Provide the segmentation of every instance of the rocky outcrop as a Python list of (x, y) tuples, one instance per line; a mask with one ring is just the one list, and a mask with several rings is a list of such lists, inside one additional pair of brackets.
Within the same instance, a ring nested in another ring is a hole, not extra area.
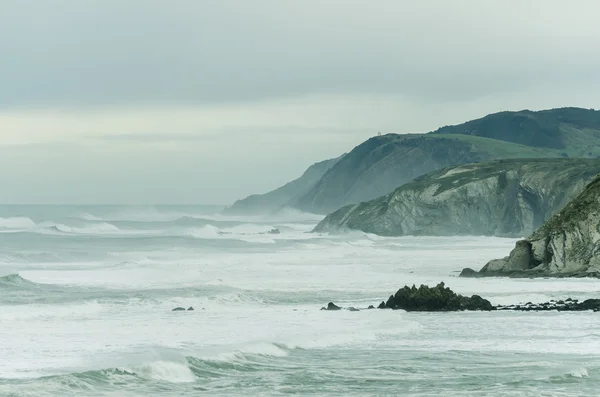
[[(600, 170), (600, 159), (553, 159), (505, 160), (463, 165), (432, 172), (398, 188), (390, 194), (371, 201), (345, 207), (327, 216), (313, 231), (320, 232), (334, 232), (346, 230), (355, 230), (389, 236), (414, 235), (483, 235), (519, 237), (529, 235), (547, 219), (583, 190), (585, 186)], [(511, 266), (523, 266), (523, 262), (514, 260)]]
[(487, 311), (495, 309), (488, 300), (484, 299), (477, 295), (470, 297), (466, 297), (455, 293), (442, 282), (434, 287), (430, 287), (422, 285), (417, 289), (414, 285), (411, 287), (406, 286), (397, 291), (395, 295), (391, 295), (383, 307), (393, 309), (401, 309), (407, 311), (443, 311), (482, 310)]
[(237, 201), (231, 206), (226, 208), (223, 212), (230, 215), (248, 215), (265, 214), (270, 213), (284, 206), (291, 206), (300, 197), (307, 193), (320, 179), (343, 155), (340, 157), (319, 162), (311, 166), (305, 171), (301, 177), (284, 185), (279, 188), (264, 194), (256, 194)]
[[(457, 294), (441, 282), (433, 288), (422, 284), (418, 289), (414, 284), (412, 287), (406, 286), (400, 289), (385, 302), (381, 302), (378, 309), (389, 309), (422, 312), (476, 311), (510, 310), (517, 311), (596, 311), (600, 311), (600, 299), (590, 299), (580, 302), (579, 300), (570, 298), (558, 301), (552, 300), (548, 302), (534, 304), (530, 302), (524, 304), (506, 305), (492, 305), (490, 301), (478, 295), (467, 297)], [(321, 310), (339, 311), (343, 309), (330, 301), (326, 309), (324, 306)], [(346, 310), (359, 311), (358, 309), (351, 307)], [(374, 309), (372, 305), (367, 309)]]
[(526, 239), (517, 242), (515, 247), (508, 257), (491, 261), (487, 264), (475, 275), (471, 269), (462, 271), (461, 276), (498, 276), (531, 277), (547, 276), (558, 277), (600, 277), (600, 175), (590, 182), (582, 192)]

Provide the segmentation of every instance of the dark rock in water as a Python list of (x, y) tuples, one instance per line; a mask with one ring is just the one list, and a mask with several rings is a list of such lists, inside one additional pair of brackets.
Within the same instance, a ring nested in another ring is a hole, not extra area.
[(475, 294), (469, 298), (455, 293), (442, 282), (434, 287), (429, 287), (422, 284), (418, 289), (414, 285), (411, 287), (406, 286), (396, 292), (396, 294), (391, 296), (384, 306), (392, 309), (402, 309), (408, 311), (449, 311), (472, 310), (495, 310), (489, 301)]
[(507, 306), (505, 307), (497, 306), (497, 310), (531, 311), (586, 311), (590, 310), (595, 311), (600, 311), (600, 299), (589, 299), (583, 302), (578, 302), (576, 299), (568, 298), (569, 299), (557, 301), (553, 300), (546, 302), (536, 304), (529, 302), (525, 305)]
[(355, 312), (357, 311), (361, 311), (360, 310), (354, 307), (348, 307), (347, 310)]
[(271, 229), (268, 233), (269, 234), (280, 234), (280, 230), (277, 228), (273, 228), (275, 229)]
[(386, 303), (383, 301), (379, 304), (378, 309), (385, 309), (386, 307)]
[(189, 311), (194, 311), (194, 308), (192, 307), (190, 307), (186, 310)]
[(367, 309), (374, 309), (376, 308), (372, 305), (369, 305)]
[(341, 310), (341, 307), (338, 306), (331, 302), (329, 302), (326, 309), (324, 306), (321, 310), (325, 310), (334, 311)]
[(464, 268), (459, 275), (459, 277), (481, 277), (481, 274), (477, 271), (471, 268)]
[(600, 299), (588, 299), (584, 301), (576, 305), (582, 310), (590, 310), (599, 311), (600, 309)]
[(478, 295), (474, 295), (469, 298), (457, 295), (461, 297), (461, 310), (482, 311), (488, 311), (495, 310), (495, 307), (487, 300), (483, 298)]
[(173, 309), (171, 310), (173, 311), (185, 311), (187, 310), (183, 307), (177, 307)]

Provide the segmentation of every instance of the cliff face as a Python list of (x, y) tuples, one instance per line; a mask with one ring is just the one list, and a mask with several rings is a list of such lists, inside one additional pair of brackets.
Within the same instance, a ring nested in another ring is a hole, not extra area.
[(438, 135), (426, 134), (404, 135), (389, 134), (370, 139), (358, 146), (327, 171), (313, 187), (295, 203), (295, 207), (304, 211), (316, 213), (328, 213), (346, 205), (374, 199), (390, 192), (399, 186), (429, 172), (453, 165), (471, 163), (503, 158), (524, 158), (559, 157), (560, 153), (552, 150), (525, 146), (491, 139), (464, 135)]
[(302, 176), (273, 191), (263, 194), (252, 195), (237, 201), (232, 205), (224, 210), (223, 212), (227, 214), (260, 214), (269, 213), (285, 205), (288, 205), (311, 189), (320, 179), (343, 155), (335, 159), (331, 159), (316, 163), (311, 166), (304, 172)]
[(387, 195), (374, 200), (344, 207), (328, 216), (314, 228), (318, 232), (332, 232), (349, 229), (390, 236), (413, 235), (466, 235), (521, 236), (530, 234), (553, 214), (559, 210), (573, 197), (580, 193), (584, 187), (600, 170), (600, 159), (532, 159), (528, 160), (501, 160), (484, 163), (462, 165), (433, 172), (404, 185)]
[(463, 271), (463, 276), (552, 276), (567, 277), (587, 276), (600, 277), (600, 175), (588, 184), (582, 192), (526, 239), (519, 241), (508, 257), (491, 261), (481, 269), (480, 273)]

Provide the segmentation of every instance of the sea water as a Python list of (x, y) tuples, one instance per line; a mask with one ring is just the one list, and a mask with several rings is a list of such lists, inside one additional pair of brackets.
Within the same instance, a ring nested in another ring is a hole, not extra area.
[[(596, 396), (600, 389), (600, 317), (598, 313), (509, 312), (409, 313), (400, 310), (320, 311), (330, 300), (343, 307), (376, 305), (405, 284), (436, 284), (441, 281), (460, 294), (479, 294), (497, 304), (540, 302), (552, 299), (599, 297), (600, 284), (593, 279), (465, 279), (456, 277), (463, 267), (479, 268), (489, 260), (507, 255), (516, 240), (485, 237), (417, 237), (385, 238), (359, 232), (334, 236), (310, 233), (320, 217), (291, 211), (268, 217), (226, 217), (215, 208), (200, 207), (46, 206), (1, 206), (0, 211), (0, 396), (273, 396), (288, 395), (341, 396)], [(194, 311), (173, 312), (174, 307), (194, 307)]]

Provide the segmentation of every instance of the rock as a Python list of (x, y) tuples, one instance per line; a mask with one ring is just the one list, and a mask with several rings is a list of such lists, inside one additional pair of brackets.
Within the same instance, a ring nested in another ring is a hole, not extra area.
[(273, 228), (275, 229), (271, 229), (268, 233), (269, 234), (280, 234), (280, 230), (277, 228)]
[(320, 310), (325, 310), (334, 311), (341, 310), (341, 307), (338, 306), (331, 302), (329, 302), (326, 308), (324, 307)]
[(482, 311), (488, 311), (495, 310), (495, 307), (488, 300), (484, 299), (478, 295), (472, 295), (470, 298), (462, 297), (461, 306), (461, 310)]
[(459, 275), (459, 277), (480, 277), (480, 276), (479, 272), (475, 271), (474, 269), (468, 268), (464, 268)]
[(579, 305), (576, 306), (582, 310), (592, 310), (596, 311), (600, 310), (600, 299), (588, 299), (578, 304)]
[(360, 311), (360, 310), (354, 307), (348, 307), (347, 310), (354, 312), (359, 311)]
[(402, 309), (408, 311), (448, 311), (471, 310), (494, 310), (490, 302), (476, 295), (469, 298), (456, 294), (442, 282), (434, 287), (429, 287), (422, 284), (418, 289), (414, 285), (411, 287), (406, 286), (396, 292), (396, 294), (391, 296), (384, 306), (392, 309)]
[(194, 308), (192, 307), (190, 307), (186, 310), (189, 311), (194, 311)]
[(501, 260), (491, 261), (481, 269), (480, 274), (484, 276), (551, 277), (600, 277), (600, 174), (586, 186), (581, 193), (569, 202), (564, 208), (554, 215), (526, 239), (518, 242), (506, 261)]
[(386, 308), (386, 304), (383, 300), (378, 306), (378, 309), (384, 309)]
[(374, 309), (376, 308), (372, 305), (369, 305), (367, 309)]
[(173, 309), (171, 310), (173, 311), (185, 311), (187, 310), (183, 307), (177, 307)]

